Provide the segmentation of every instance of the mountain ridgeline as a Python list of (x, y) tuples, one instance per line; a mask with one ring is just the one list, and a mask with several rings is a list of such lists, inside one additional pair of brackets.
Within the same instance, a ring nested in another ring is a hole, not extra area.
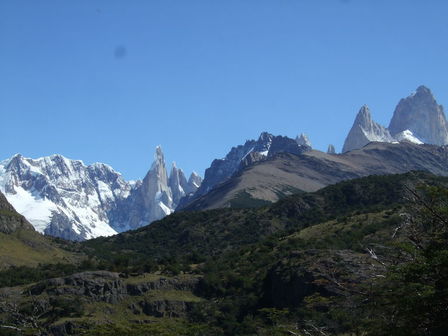
[(315, 190), (340, 181), (375, 174), (403, 173), (413, 170), (423, 170), (440, 175), (446, 175), (446, 146), (448, 142), (448, 126), (442, 106), (438, 104), (428, 87), (420, 86), (413, 94), (398, 103), (388, 128), (380, 125), (373, 120), (369, 108), (365, 105), (361, 108), (347, 137), (341, 154), (337, 154), (333, 145), (329, 145), (326, 153), (314, 150), (307, 136), (302, 134), (294, 139), (262, 132), (257, 140), (248, 140), (243, 144), (232, 148), (224, 158), (214, 160), (205, 172), (204, 181), (195, 172), (187, 179), (182, 170), (174, 164), (168, 175), (161, 147), (157, 147), (152, 166), (143, 180), (129, 182), (108, 165), (98, 163), (87, 166), (81, 161), (67, 159), (60, 155), (54, 155), (37, 159), (25, 158), (19, 154), (0, 162), (0, 189), (12, 205), (41, 233), (72, 240), (82, 240), (111, 235), (145, 226), (178, 210), (196, 210), (226, 207), (257, 207), (273, 202), (291, 194)]

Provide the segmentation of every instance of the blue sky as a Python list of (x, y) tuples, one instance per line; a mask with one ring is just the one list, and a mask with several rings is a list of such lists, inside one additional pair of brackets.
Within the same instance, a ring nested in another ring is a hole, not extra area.
[(258, 136), (262, 131), (293, 137), (302, 132), (307, 133), (316, 149), (325, 150), (331, 142), (339, 150), (359, 108), (364, 104), (370, 105), (375, 120), (387, 126), (399, 99), (408, 95), (420, 84), (429, 86), (440, 104), (448, 104), (448, 1), (440, 0), (198, 0), (53, 0), (0, 0), (0, 160), (16, 153), (36, 157), (57, 153), (89, 163), (98, 161), (108, 163), (129, 179), (142, 178), (150, 166), (155, 146), (162, 145), (167, 162), (174, 161), (188, 173), (195, 170), (202, 174), (214, 158), (223, 157), (231, 147)]

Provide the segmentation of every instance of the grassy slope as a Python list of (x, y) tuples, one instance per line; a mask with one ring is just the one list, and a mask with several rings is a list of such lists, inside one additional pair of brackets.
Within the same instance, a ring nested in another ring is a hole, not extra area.
[(11, 234), (0, 233), (0, 270), (12, 266), (28, 266), (33, 267), (39, 264), (71, 262), (73, 261), (74, 257), (71, 253), (60, 248), (54, 244), (50, 243), (49, 239), (33, 231), (27, 230), (19, 230)]
[[(372, 271), (378, 272), (382, 266), (374, 263), (366, 251), (366, 247), (377, 247), (388, 243), (400, 219), (398, 215), (407, 202), (403, 197), (406, 191), (405, 185), (415, 185), (422, 183), (448, 185), (448, 179), (419, 173), (379, 177), (373, 176), (328, 187), (315, 193), (292, 196), (271, 206), (258, 209), (224, 209), (201, 212), (176, 213), (148, 227), (111, 237), (98, 239), (83, 243), (89, 253), (102, 261), (113, 262), (115, 258), (128, 258), (129, 266), (136, 265), (150, 258), (160, 261), (170, 259), (169, 263), (192, 263), (192, 259), (199, 258), (207, 261), (195, 267), (195, 272), (205, 276), (198, 293), (178, 291), (154, 292), (148, 295), (150, 300), (162, 298), (201, 302), (190, 323), (185, 320), (172, 320), (158, 319), (156, 323), (140, 325), (130, 322), (133, 316), (128, 310), (131, 303), (125, 300), (115, 308), (110, 305), (94, 303), (86, 305), (81, 319), (105, 325), (92, 331), (97, 334), (111, 335), (118, 330), (136, 335), (150, 332), (155, 335), (186, 335), (195, 328), (205, 327), (215, 335), (243, 335), (254, 334), (254, 330), (267, 335), (282, 334), (282, 325), (293, 326), (298, 319), (309, 318), (332, 321), (339, 332), (343, 332), (343, 325), (347, 320), (346, 312), (351, 308), (332, 300), (334, 296), (326, 297), (321, 293), (337, 292), (328, 277), (328, 273), (338, 270), (334, 275), (341, 282), (348, 285), (361, 281)], [(277, 276), (277, 280), (294, 289), (294, 277), (303, 273), (312, 275), (311, 289), (291, 307), (291, 302), (275, 292), (275, 286), (267, 286), (273, 273)], [(287, 309), (282, 323), (270, 321), (263, 309)], [(340, 307), (343, 312), (334, 317), (332, 307)], [(132, 277), (125, 281), (135, 283), (142, 281), (141, 277)], [(138, 316), (144, 322), (152, 318)]]

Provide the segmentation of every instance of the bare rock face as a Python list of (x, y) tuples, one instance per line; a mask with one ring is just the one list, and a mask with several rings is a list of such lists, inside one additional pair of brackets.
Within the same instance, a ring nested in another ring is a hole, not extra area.
[(327, 154), (336, 154), (336, 151), (334, 145), (330, 144), (329, 145), (327, 150)]
[(361, 148), (370, 142), (393, 142), (395, 141), (388, 130), (384, 127), (373, 121), (371, 115), (370, 110), (367, 105), (363, 105), (359, 111), (352, 127), (344, 143), (342, 152), (347, 152), (352, 150)]
[(182, 169), (176, 167), (175, 161), (173, 163), (172, 168), (168, 182), (169, 187), (171, 191), (173, 199), (173, 203), (174, 205), (178, 204), (179, 200), (187, 194), (188, 184), (184, 173)]
[(394, 136), (402, 132), (407, 130), (411, 131), (414, 137), (425, 143), (439, 145), (444, 145), (448, 144), (448, 126), (442, 105), (438, 105), (430, 90), (424, 86), (419, 86), (415, 93), (406, 98), (401, 99), (395, 110), (394, 114), (389, 126), (390, 133)]
[(188, 194), (196, 192), (199, 187), (201, 186), (202, 182), (202, 178), (196, 172), (192, 172), (188, 180), (187, 189), (186, 191), (187, 193)]

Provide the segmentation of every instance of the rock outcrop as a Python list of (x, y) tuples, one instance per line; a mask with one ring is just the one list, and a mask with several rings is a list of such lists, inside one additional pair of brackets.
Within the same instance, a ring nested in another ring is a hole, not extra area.
[(23, 216), (16, 212), (12, 205), (8, 202), (5, 196), (0, 191), (0, 232), (4, 233), (9, 234), (21, 229), (30, 230), (34, 231), (33, 227)]

